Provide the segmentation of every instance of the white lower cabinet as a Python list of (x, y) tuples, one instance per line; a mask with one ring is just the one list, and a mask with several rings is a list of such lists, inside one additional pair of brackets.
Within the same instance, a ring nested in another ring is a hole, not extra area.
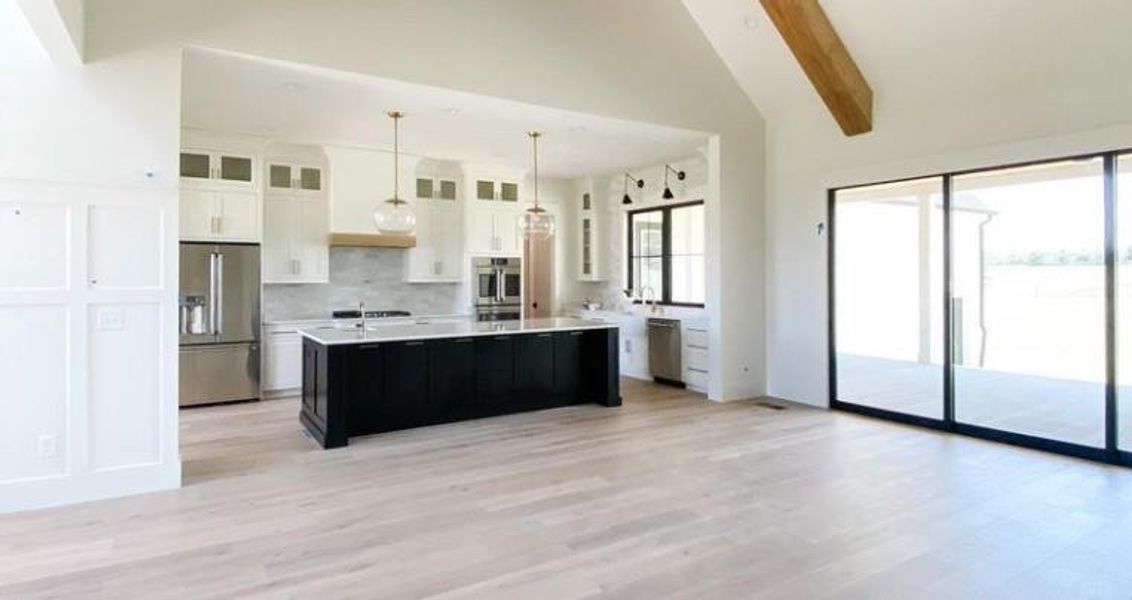
[(405, 281), (415, 283), (458, 282), (463, 280), (464, 268), (463, 254), (464, 242), (464, 214), (458, 207), (442, 206), (433, 206), (423, 203), (419, 205), (415, 233), (417, 243), (416, 247), (407, 250), (405, 256)]
[(522, 209), (510, 207), (504, 208), (481, 206), (471, 202), (468, 211), (472, 211), (469, 217), (468, 245), (469, 253), (483, 255), (518, 256), (522, 254), (522, 245), (518, 230), (518, 219)]
[(702, 322), (686, 320), (682, 322), (682, 352), (683, 380), (687, 388), (703, 393), (707, 393), (709, 377), (709, 350), (707, 324)]
[(263, 371), (261, 389), (266, 392), (270, 391), (277, 392), (301, 388), (302, 364), (302, 339), (293, 326), (270, 326), (265, 328), (263, 348), (264, 348)]
[(188, 241), (245, 242), (255, 243), (260, 241), (259, 213), (259, 203), (257, 194), (253, 192), (184, 188), (180, 195), (180, 239)]
[(270, 195), (265, 198), (264, 215), (263, 266), (263, 283), (324, 283), (328, 281), (329, 259), (327, 206), (323, 198), (285, 195)]

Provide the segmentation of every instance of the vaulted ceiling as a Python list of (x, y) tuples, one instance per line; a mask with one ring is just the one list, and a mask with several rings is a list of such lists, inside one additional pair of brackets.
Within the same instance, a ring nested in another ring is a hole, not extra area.
[[(893, 2), (889, 0), (821, 0), (822, 7), (874, 90), (878, 130), (893, 113), (920, 112), (923, 119), (1008, 115), (1012, 111), (1024, 111), (1038, 118), (1065, 118), (1085, 126), (1132, 122), (1132, 78), (1125, 75), (1132, 48), (1128, 25), (1132, 20), (1132, 3), (1125, 0), (1084, 0), (1076, 2), (1020, 0), (962, 0)], [(757, 0), (684, 0), (685, 6), (741, 86), (771, 123), (798, 118), (814, 118), (825, 111), (820, 99)]]

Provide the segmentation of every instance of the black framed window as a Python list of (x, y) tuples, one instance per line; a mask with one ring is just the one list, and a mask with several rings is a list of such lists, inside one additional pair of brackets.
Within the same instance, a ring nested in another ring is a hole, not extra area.
[(701, 200), (630, 211), (627, 215), (627, 242), (628, 287), (648, 300), (655, 298), (661, 304), (700, 307), (704, 306), (706, 293), (704, 252), (705, 248), (705, 205)]

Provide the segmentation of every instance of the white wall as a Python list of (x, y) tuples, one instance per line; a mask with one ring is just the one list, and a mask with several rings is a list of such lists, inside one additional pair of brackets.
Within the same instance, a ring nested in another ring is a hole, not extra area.
[(817, 233), (817, 224), (825, 221), (828, 188), (966, 169), (1132, 147), (1132, 124), (1095, 127), (1090, 113), (1074, 111), (1070, 105), (1062, 112), (1035, 118), (1024, 111), (1002, 112), (995, 120), (973, 109), (923, 106), (880, 114), (875, 133), (857, 138), (844, 138), (829, 119), (806, 117), (784, 119), (769, 130), (768, 182), (770, 250), (768, 258), (771, 271), (767, 319), (769, 332), (769, 394), (817, 406), (828, 406), (827, 297), (827, 238)]
[(177, 199), (175, 175), (178, 140), (180, 51), (166, 45), (121, 54), (88, 66), (57, 66), (43, 58), (0, 62), (0, 217), (0, 376), (7, 386), (0, 398), (0, 512), (179, 486), (180, 476), (176, 422), (176, 381)]

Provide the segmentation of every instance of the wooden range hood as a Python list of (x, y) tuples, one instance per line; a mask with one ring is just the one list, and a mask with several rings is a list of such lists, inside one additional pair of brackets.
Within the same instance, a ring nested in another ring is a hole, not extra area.
[(418, 243), (414, 235), (390, 234), (342, 233), (330, 233), (329, 238), (329, 246), (334, 247), (369, 247), (406, 249), (415, 247)]

